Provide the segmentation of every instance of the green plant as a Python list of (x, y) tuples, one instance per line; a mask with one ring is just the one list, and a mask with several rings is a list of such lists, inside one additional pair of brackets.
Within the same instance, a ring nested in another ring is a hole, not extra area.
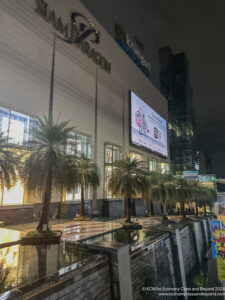
[(81, 201), (80, 214), (80, 218), (84, 218), (84, 191), (90, 187), (91, 187), (95, 190), (96, 190), (100, 183), (100, 178), (98, 170), (96, 164), (91, 160), (87, 158), (83, 155), (81, 155), (81, 157), (76, 160), (77, 171), (76, 176), (76, 186), (80, 186), (81, 188)]
[(188, 180), (184, 178), (180, 177), (175, 177), (175, 182), (174, 180), (175, 186), (175, 193), (176, 201), (180, 203), (181, 211), (181, 213), (185, 219), (186, 216), (185, 207), (185, 204), (191, 202), (192, 200), (193, 195), (192, 191), (191, 186)]
[(34, 231), (28, 232), (25, 237), (42, 237), (40, 238), (48, 237), (52, 237), (57, 235), (57, 231), (50, 231), (52, 230), (44, 231), (40, 231), (36, 230)]
[(147, 191), (148, 187), (147, 170), (145, 162), (136, 160), (137, 159), (133, 159), (128, 155), (126, 155), (117, 161), (113, 165), (113, 170), (112, 175), (109, 182), (109, 188), (113, 196), (123, 196), (125, 204), (126, 217), (126, 221), (131, 224), (131, 203), (132, 197), (140, 193), (142, 194)]
[(51, 196), (53, 185), (60, 188), (64, 187), (70, 189), (74, 187), (77, 169), (74, 157), (66, 154), (65, 147), (73, 127), (68, 127), (68, 122), (54, 123), (45, 116), (43, 120), (39, 119), (38, 126), (33, 131), (33, 137), (34, 139), (31, 150), (27, 153), (24, 159), (23, 179), (26, 184), (28, 192), (37, 191), (42, 194), (42, 209), (40, 219), (36, 229), (39, 231), (48, 231), (49, 227), (48, 225)]
[(176, 194), (174, 182), (174, 178), (172, 174), (168, 173), (161, 174), (157, 172), (151, 172), (149, 178), (149, 190), (150, 196), (152, 201), (158, 201), (161, 203), (162, 207), (162, 217), (163, 221), (168, 219), (167, 214), (167, 207), (166, 207), (168, 203), (174, 203), (175, 201), (175, 196)]

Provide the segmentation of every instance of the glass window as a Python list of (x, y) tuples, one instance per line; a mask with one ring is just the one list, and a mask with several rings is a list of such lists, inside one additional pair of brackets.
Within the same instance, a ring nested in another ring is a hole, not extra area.
[[(76, 200), (80, 201), (81, 197), (81, 189), (80, 185), (78, 186), (74, 189), (69, 191), (67, 189), (66, 194), (65, 200), (68, 201), (76, 201)], [(89, 188), (84, 191), (84, 198), (86, 199), (90, 199), (91, 197), (91, 189)]]
[(0, 131), (3, 135), (8, 141), (10, 143), (21, 145), (25, 145), (30, 141), (32, 140), (32, 130), (34, 126), (38, 123), (38, 120), (30, 117), (26, 115), (0, 107)]
[(12, 111), (10, 117), (9, 133), (8, 138), (10, 143), (22, 145), (26, 143), (27, 142), (28, 134), (27, 130), (28, 126), (28, 116), (23, 115), (16, 112)]
[(7, 138), (8, 136), (9, 124), (10, 114), (10, 110), (0, 107), (0, 130), (3, 136), (3, 137)]
[(105, 163), (110, 164), (113, 162), (113, 154), (112, 145), (105, 145)]
[(134, 152), (130, 152), (130, 156), (132, 160), (134, 159), (142, 161), (143, 160), (143, 156), (139, 154)]
[(2, 204), (3, 205), (10, 205), (19, 204), (23, 204), (23, 200), (24, 192), (23, 184), (20, 182), (18, 182), (14, 187), (9, 190), (6, 188), (4, 188), (3, 194), (3, 198), (2, 195), (2, 190), (0, 193), (1, 194), (0, 197), (1, 197), (0, 199), (3, 199)]
[(91, 158), (91, 138), (88, 136), (78, 133), (73, 132), (72, 134), (71, 132), (71, 139), (70, 137), (67, 141), (67, 148), (66, 150), (67, 154), (71, 155), (75, 155), (78, 157), (80, 157), (82, 153), (86, 157)]
[(33, 139), (33, 129), (36, 128), (37, 128), (38, 124), (38, 120), (34, 118), (31, 118), (30, 116), (29, 120), (29, 124), (28, 137), (28, 143), (32, 143)]
[(163, 174), (169, 171), (169, 165), (170, 164), (161, 162), (160, 165), (161, 173)]
[(150, 159), (149, 162), (149, 171), (157, 171), (158, 169), (158, 163), (156, 159)]
[(109, 181), (111, 177), (113, 169), (113, 163), (120, 159), (122, 155), (122, 148), (111, 144), (105, 144), (105, 175), (104, 185), (105, 197), (108, 198), (112, 198), (112, 196), (108, 188)]

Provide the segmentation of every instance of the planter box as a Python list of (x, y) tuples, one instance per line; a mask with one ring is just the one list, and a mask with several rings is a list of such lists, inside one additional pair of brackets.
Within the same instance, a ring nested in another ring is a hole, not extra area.
[(133, 224), (131, 225), (123, 225), (123, 227), (122, 228), (126, 230), (135, 230), (142, 229), (142, 225), (140, 224)]
[(21, 244), (24, 245), (33, 245), (50, 244), (58, 244), (60, 242), (62, 233), (60, 231), (56, 233), (58, 234), (54, 236), (47, 236), (41, 237), (37, 236), (27, 237), (23, 237), (21, 240)]

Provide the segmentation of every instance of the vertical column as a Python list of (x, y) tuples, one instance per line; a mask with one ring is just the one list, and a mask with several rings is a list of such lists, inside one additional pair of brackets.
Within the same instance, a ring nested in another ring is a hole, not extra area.
[[(172, 252), (173, 254), (173, 260), (175, 269), (176, 279), (176, 286), (185, 288), (187, 287), (186, 283), (186, 279), (184, 266), (183, 255), (181, 245), (180, 234), (179, 229), (174, 230), (176, 231), (170, 232), (171, 242), (173, 250)], [(187, 299), (187, 295), (185, 295), (184, 298)]]
[(119, 277), (120, 295), (120, 299), (123, 300), (132, 300), (133, 298), (132, 288), (131, 273), (130, 261), (129, 248), (129, 244), (118, 249), (117, 252), (118, 271)]
[(201, 263), (201, 251), (199, 241), (200, 237), (199, 232), (199, 222), (194, 222), (193, 225), (195, 237), (196, 243), (197, 252), (199, 263)]
[[(95, 114), (94, 121), (95, 119), (94, 130), (94, 152), (93, 159), (95, 164), (97, 164), (97, 145), (98, 129), (97, 131), (98, 121), (97, 123), (98, 119), (98, 68), (96, 65), (96, 79), (95, 96)], [(94, 215), (98, 215), (97, 202), (97, 191), (93, 191), (92, 204), (92, 210), (91, 214)]]

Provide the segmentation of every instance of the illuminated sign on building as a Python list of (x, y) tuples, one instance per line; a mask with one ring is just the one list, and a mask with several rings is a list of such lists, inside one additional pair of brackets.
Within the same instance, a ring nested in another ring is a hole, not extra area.
[(131, 91), (130, 95), (131, 99), (131, 129), (130, 127), (131, 135), (131, 143), (145, 148), (152, 151), (160, 154), (164, 157), (168, 157), (167, 140), (167, 124), (166, 120), (157, 113), (133, 92)]
[(116, 35), (115, 39), (116, 41), (120, 46), (128, 55), (134, 62), (142, 71), (149, 79), (150, 76), (151, 67), (150, 62), (149, 62), (145, 59), (141, 52), (135, 45), (130, 36), (130, 35), (124, 33), (123, 29), (120, 24), (116, 24), (115, 27), (115, 31)]
[(43, 0), (36, 0), (36, 5), (35, 12), (40, 16), (46, 21), (52, 25), (54, 29), (64, 36), (65, 40), (69, 41), (73, 43), (79, 47), (90, 59), (92, 59), (95, 64), (100, 66), (104, 70), (109, 73), (111, 72), (111, 65), (96, 49), (91, 46), (90, 42), (97, 45), (100, 41), (100, 34), (95, 27), (92, 22), (85, 17), (85, 16), (80, 13), (76, 12), (72, 12), (71, 17), (71, 23), (66, 23), (68, 24), (64, 24), (61, 17), (57, 17), (54, 10), (48, 10), (48, 4)]

